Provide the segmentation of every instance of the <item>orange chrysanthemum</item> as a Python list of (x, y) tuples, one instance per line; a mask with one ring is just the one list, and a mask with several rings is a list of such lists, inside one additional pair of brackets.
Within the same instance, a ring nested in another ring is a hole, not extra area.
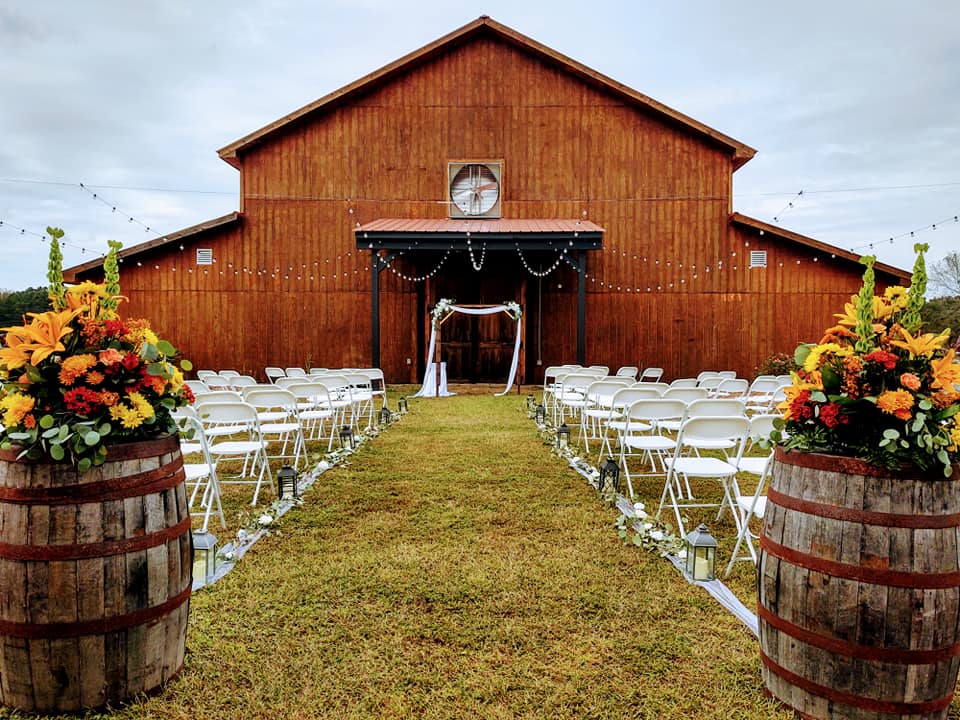
[(899, 419), (904, 420), (909, 420), (912, 416), (910, 409), (914, 406), (915, 400), (913, 394), (906, 390), (902, 389), (882, 392), (877, 400), (877, 406), (882, 412), (893, 415)]
[(97, 357), (92, 354), (82, 354), (69, 357), (63, 360), (59, 374), (59, 379), (62, 384), (66, 386), (71, 385), (97, 363)]

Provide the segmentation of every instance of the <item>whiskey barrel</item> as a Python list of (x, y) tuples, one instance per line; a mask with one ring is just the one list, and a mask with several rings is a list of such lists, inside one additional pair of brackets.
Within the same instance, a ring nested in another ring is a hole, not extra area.
[(955, 468), (951, 477), (889, 472), (853, 458), (776, 450), (761, 539), (758, 569), (758, 609), (763, 679), (768, 691), (804, 718), (945, 718), (955, 689), (960, 658), (960, 469)]
[(115, 704), (159, 687), (182, 669), (191, 583), (191, 526), (178, 439), (174, 437), (110, 446), (105, 464), (80, 474), (70, 464), (18, 461), (15, 452), (0, 451), (0, 704), (30, 712), (55, 713)]

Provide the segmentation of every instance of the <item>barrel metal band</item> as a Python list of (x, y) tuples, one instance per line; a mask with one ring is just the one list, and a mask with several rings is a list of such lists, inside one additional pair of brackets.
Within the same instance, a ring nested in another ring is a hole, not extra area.
[(783, 546), (764, 535), (760, 538), (760, 547), (770, 555), (800, 567), (834, 577), (875, 584), (914, 589), (942, 589), (960, 586), (960, 571), (940, 573), (912, 572), (878, 569), (849, 564), (818, 557)]
[(809, 501), (782, 493), (771, 488), (767, 492), (768, 501), (787, 509), (814, 516), (877, 526), (913, 529), (942, 529), (960, 526), (960, 513), (940, 515), (921, 515), (892, 513), (869, 511)]
[(909, 715), (936, 712), (949, 707), (954, 693), (952, 687), (945, 697), (927, 701), (907, 702), (885, 701), (844, 692), (837, 689), (821, 685), (788, 670), (779, 665), (761, 650), (761, 659), (764, 665), (787, 682), (810, 694), (838, 703), (873, 712)]
[(191, 527), (191, 518), (188, 514), (178, 523), (156, 532), (122, 539), (82, 544), (40, 545), (23, 545), (7, 543), (0, 543), (0, 558), (24, 561), (70, 561), (111, 556), (145, 550), (163, 545), (170, 541), (187, 534)]
[(61, 505), (120, 500), (163, 491), (174, 487), (185, 479), (182, 457), (178, 455), (170, 462), (150, 471), (106, 480), (78, 485), (32, 488), (0, 487), (0, 501), (16, 504)]
[(129, 613), (90, 621), (42, 623), (11, 622), (0, 620), (0, 636), (34, 639), (56, 639), (73, 638), (91, 635), (100, 635), (148, 623), (170, 613), (189, 600), (193, 584), (188, 583), (184, 591), (159, 605)]
[(854, 657), (872, 661), (905, 664), (935, 664), (960, 654), (960, 642), (942, 648), (930, 649), (906, 649), (870, 646), (814, 632), (776, 615), (758, 601), (757, 608), (759, 617), (778, 631), (812, 646), (846, 657)]

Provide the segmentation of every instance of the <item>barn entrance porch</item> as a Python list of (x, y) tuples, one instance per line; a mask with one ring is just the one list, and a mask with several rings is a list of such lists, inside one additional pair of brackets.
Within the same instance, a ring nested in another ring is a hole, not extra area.
[[(431, 304), (442, 298), (452, 298), (463, 304), (494, 304), (514, 300), (525, 306), (526, 271), (517, 254), (548, 254), (577, 272), (576, 360), (583, 363), (585, 356), (586, 251), (601, 249), (604, 229), (588, 220), (547, 219), (539, 220), (502, 219), (498, 220), (465, 220), (443, 219), (422, 220), (389, 218), (376, 220), (355, 228), (356, 249), (371, 251), (371, 366), (380, 366), (380, 275), (402, 254), (411, 259), (446, 257), (443, 271), (433, 278), (439, 290), (424, 294), (424, 303)], [(455, 364), (459, 379), (477, 382), (504, 376), (498, 371), (507, 353), (502, 349), (504, 330), (498, 326), (499, 320), (463, 319), (459, 328), (453, 327), (455, 345), (448, 361)], [(444, 282), (453, 283), (445, 293)], [(505, 253), (514, 257), (506, 261)]]

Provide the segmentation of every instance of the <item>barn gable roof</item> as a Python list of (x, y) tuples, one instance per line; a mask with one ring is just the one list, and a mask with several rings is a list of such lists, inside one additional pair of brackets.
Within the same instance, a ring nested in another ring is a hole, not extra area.
[[(239, 222), (241, 215), (237, 212), (233, 212), (226, 215), (206, 221), (154, 239), (120, 250), (117, 256), (122, 260), (138, 256), (153, 250), (157, 250), (176, 242), (181, 242), (194, 236), (198, 236), (215, 229), (221, 229)], [(100, 257), (89, 262), (64, 269), (64, 277), (67, 282), (75, 282), (84, 274), (103, 266), (105, 257)]]
[[(827, 253), (833, 258), (839, 258), (859, 264), (860, 255), (831, 245), (769, 223), (736, 212), (731, 214), (730, 223), (737, 227), (754, 230), (764, 235), (769, 235), (778, 239), (808, 247), (814, 250)], [(875, 271), (889, 275), (898, 281), (910, 281), (911, 273), (902, 269), (883, 263), (876, 262), (874, 266)]]
[(220, 149), (218, 153), (223, 160), (237, 168), (241, 165), (237, 154), (258, 144), (286, 126), (313, 114), (326, 112), (423, 64), (457, 46), (463, 45), (476, 37), (492, 35), (514, 45), (592, 86), (621, 97), (627, 102), (651, 112), (665, 120), (728, 150), (732, 157), (735, 170), (755, 156), (754, 149), (712, 128), (592, 69), (484, 15), (441, 38), (247, 135)]

